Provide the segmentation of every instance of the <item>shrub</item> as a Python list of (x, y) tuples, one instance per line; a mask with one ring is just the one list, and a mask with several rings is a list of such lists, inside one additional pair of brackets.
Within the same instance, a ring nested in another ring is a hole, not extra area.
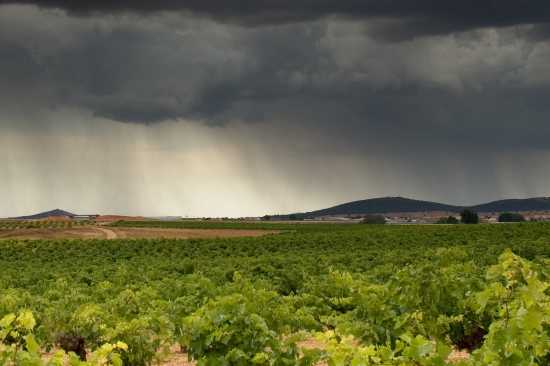
[[(82, 353), (78, 355), (71, 351), (67, 354), (64, 350), (57, 351), (48, 362), (42, 358), (41, 347), (35, 337), (34, 333), (36, 321), (31, 311), (25, 310), (16, 315), (12, 313), (7, 315), (0, 319), (0, 365), (29, 366), (47, 366), (60, 365), (83, 366), (123, 366), (123, 360), (120, 353), (125, 354), (128, 349), (127, 345), (121, 342), (117, 342), (113, 344), (105, 344), (95, 350), (88, 355), (88, 361), (81, 361), (86, 358), (85, 350), (78, 349)], [(71, 347), (75, 345), (80, 347), (82, 340), (67, 339), (68, 344), (72, 342)]]
[(257, 365), (284, 364), (293, 364), (298, 356), (296, 346), (292, 341), (288, 343), (282, 340), (274, 330), (269, 327), (268, 321), (259, 314), (261, 310), (256, 303), (240, 294), (233, 294), (210, 302), (190, 316), (184, 319), (180, 344), (186, 348), (193, 359), (198, 360), (200, 365), (240, 365), (253, 364)]
[(459, 224), (459, 220), (456, 217), (452, 216), (447, 216), (449, 217), (439, 219), (436, 223), (439, 224)]
[(550, 353), (548, 345), (550, 341), (550, 297), (547, 293), (550, 285), (542, 280), (531, 262), (515, 255), (508, 250), (501, 255), (497, 264), (489, 268), (487, 275), (488, 284), (485, 289), (476, 295), (477, 305), (476, 312), (490, 314), (495, 318), (489, 327), (488, 332), (482, 347), (473, 354), (477, 364), (488, 365), (548, 365)]
[(384, 216), (380, 215), (366, 215), (361, 222), (363, 224), (385, 224), (386, 222), (386, 220)]

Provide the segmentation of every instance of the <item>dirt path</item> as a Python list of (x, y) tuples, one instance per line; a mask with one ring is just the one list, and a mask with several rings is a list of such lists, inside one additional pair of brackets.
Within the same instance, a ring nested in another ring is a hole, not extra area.
[(107, 229), (103, 227), (95, 227), (94, 229), (99, 231), (106, 235), (106, 239), (117, 239), (118, 237), (117, 233), (114, 231), (110, 229)]
[(107, 229), (113, 231), (117, 236), (119, 238), (145, 238), (149, 239), (160, 238), (171, 239), (169, 238), (180, 239), (194, 239), (207, 238), (211, 239), (220, 238), (243, 237), (255, 237), (279, 233), (279, 231), (271, 230), (252, 230), (230, 229), (189, 229), (145, 228), (127, 228), (116, 227)]
[(0, 230), (0, 239), (28, 239), (32, 240), (49, 239), (106, 239), (110, 240), (117, 239), (158, 239), (162, 238), (167, 239), (211, 239), (241, 237), (255, 237), (279, 233), (279, 231), (271, 230), (247, 230), (225, 229), (176, 229), (154, 228), (125, 228), (98, 226), (91, 226), (87, 226), (68, 228), (39, 228), (7, 230)]

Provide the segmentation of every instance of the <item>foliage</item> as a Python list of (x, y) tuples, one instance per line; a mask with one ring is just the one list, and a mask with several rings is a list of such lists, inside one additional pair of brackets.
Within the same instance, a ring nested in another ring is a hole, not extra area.
[(386, 222), (386, 220), (384, 216), (380, 215), (366, 215), (361, 221), (362, 224), (385, 224)]
[(285, 341), (281, 335), (275, 331), (274, 323), (258, 314), (262, 311), (255, 299), (238, 294), (233, 294), (210, 302), (193, 314), (183, 320), (182, 336), (180, 342), (189, 352), (190, 357), (198, 360), (200, 365), (244, 365), (251, 364), (258, 365), (281, 364), (288, 364), (297, 358), (298, 350), (292, 338)]
[(63, 220), (59, 221), (53, 220), (2, 220), (0, 223), (0, 231), (5, 230), (32, 229), (52, 229), (71, 228), (75, 226), (83, 226), (93, 224), (93, 222), (85, 220)]
[(478, 313), (487, 312), (494, 317), (483, 345), (474, 355), (479, 364), (488, 365), (547, 365), (550, 360), (550, 297), (547, 293), (550, 283), (542, 281), (531, 263), (515, 255), (511, 251), (507, 251), (501, 255), (499, 262), (488, 270), (487, 277), (488, 283), (485, 289), (477, 295)]
[[(116, 221), (109, 226), (118, 227), (140, 227), (155, 228), (186, 229), (223, 229), (246, 230), (271, 230), (309, 232), (328, 232), (346, 230), (348, 225), (337, 224), (333, 223), (315, 223), (314, 225), (303, 222), (288, 222), (274, 221), (277, 217), (266, 215), (261, 218), (261, 221), (227, 220), (190, 220), (162, 221), (157, 220), (147, 221)], [(298, 214), (296, 220), (302, 219)]]
[(467, 209), (466, 209), (461, 212), (461, 222), (465, 224), (478, 224), (479, 222), (479, 217), (477, 213), (471, 210)]
[[(0, 280), (1, 358), (20, 365), (44, 365), (41, 352), (62, 347), (49, 364), (94, 365), (104, 364), (149, 365), (162, 361), (170, 347), (178, 343), (194, 359), (205, 365), (307, 365), (323, 361), (331, 365), (441, 365), (451, 348), (467, 348), (472, 355), (466, 365), (548, 365), (548, 284), (550, 275), (550, 224), (528, 223), (504, 225), (410, 226), (332, 224), (283, 224), (259, 223), (263, 228), (273, 224), (284, 233), (256, 238), (180, 240), (0, 241)], [(299, 349), (305, 333), (320, 333), (324, 347), (318, 350)], [(87, 364), (71, 351), (73, 342), (95, 352), (87, 354)], [(242, 223), (243, 227), (256, 224)]]
[(90, 353), (87, 360), (81, 360), (76, 354), (72, 353), (67, 354), (63, 351), (56, 352), (49, 360), (45, 360), (41, 352), (40, 346), (37, 342), (33, 333), (36, 324), (37, 323), (31, 311), (25, 310), (16, 315), (14, 314), (9, 314), (3, 317), (0, 321), (0, 365), (4, 365), (9, 364), (25, 366), (61, 366), (65, 365), (72, 366), (120, 366), (124, 364), (119, 352), (127, 352), (127, 345), (119, 341), (115, 344), (105, 344), (96, 350)]
[(324, 351), (318, 351), (316, 354), (316, 362), (324, 361), (330, 366), (380, 365), (411, 366), (441, 366), (446, 365), (447, 358), (451, 351), (450, 347), (443, 344), (438, 344), (419, 335), (415, 336), (405, 333), (397, 341), (395, 346), (391, 347), (387, 345), (363, 345), (358, 343), (353, 337), (347, 336), (342, 338), (330, 332), (321, 335), (320, 339), (324, 340), (326, 347)]
[(439, 224), (458, 224), (461, 222), (454, 216), (447, 216), (449, 217), (439, 219), (436, 223)]

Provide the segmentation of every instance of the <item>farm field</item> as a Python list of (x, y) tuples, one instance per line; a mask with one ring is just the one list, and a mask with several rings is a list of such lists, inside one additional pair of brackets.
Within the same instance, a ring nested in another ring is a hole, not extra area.
[(105, 225), (92, 225), (91, 223), (55, 222), (42, 221), (26, 222), (21, 222), (13, 221), (4, 223), (0, 222), (0, 239), (36, 240), (47, 239), (116, 239), (120, 238), (133, 239), (160, 238), (189, 239), (212, 238), (239, 237), (253, 237), (278, 233), (279, 231), (273, 230), (250, 228), (249, 229), (243, 228), (239, 229), (207, 227), (205, 228), (195, 228), (127, 227), (123, 226), (119, 227), (109, 227)]
[[(221, 230), (247, 231), (263, 229), (278, 234), (253, 237), (193, 239), (158, 238), (130, 240), (0, 240), (0, 364), (42, 365), (46, 356), (61, 365), (64, 355), (52, 356), (52, 350), (64, 349), (89, 358), (87, 365), (114, 364), (135, 365), (196, 363), (203, 365), (441, 365), (450, 363), (466, 365), (549, 365), (550, 299), (548, 294), (550, 263), (550, 223), (529, 223), (502, 225), (392, 226), (336, 224), (285, 224), (218, 222), (121, 222), (105, 228), (109, 230)], [(73, 357), (73, 365), (85, 365)]]

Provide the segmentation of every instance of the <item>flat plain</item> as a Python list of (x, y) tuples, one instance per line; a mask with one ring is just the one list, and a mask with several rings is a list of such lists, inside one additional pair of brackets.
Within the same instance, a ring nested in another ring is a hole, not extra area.
[(17, 228), (0, 230), (0, 239), (36, 240), (87, 239), (156, 239), (166, 238), (177, 239), (197, 239), (239, 237), (254, 237), (278, 233), (280, 231), (275, 230), (245, 229), (241, 230), (237, 229), (211, 228), (198, 229), (176, 228), (116, 227), (111, 227), (104, 225), (82, 225), (73, 227), (41, 227)]
[[(304, 224), (220, 222), (122, 222), (101, 228), (118, 234), (114, 239), (27, 240), (9, 239), (0, 241), (0, 319), (14, 319), (12, 325), (23, 327), (17, 334), (32, 336), (40, 346), (39, 357), (52, 348), (76, 351), (62, 342), (68, 338), (81, 345), (91, 358), (103, 345), (124, 345), (124, 349), (112, 349), (125, 365), (182, 364), (188, 359), (205, 365), (270, 364), (279, 365), (334, 364), (339, 357), (364, 364), (407, 365), (442, 365), (455, 359), (465, 365), (485, 365), (485, 357), (521, 357), (535, 360), (534, 364), (545, 365), (548, 359), (544, 346), (550, 324), (550, 300), (547, 291), (550, 275), (550, 223), (530, 223), (499, 225), (425, 225), (403, 226), (347, 224)], [(158, 235), (176, 230), (219, 233), (266, 234), (254, 237), (169, 238), (122, 238), (118, 233), (133, 232)], [(507, 337), (514, 339), (513, 353), (506, 354), (503, 347), (513, 347), (498, 341)], [(33, 316), (33, 327), (23, 328), (29, 316)]]

